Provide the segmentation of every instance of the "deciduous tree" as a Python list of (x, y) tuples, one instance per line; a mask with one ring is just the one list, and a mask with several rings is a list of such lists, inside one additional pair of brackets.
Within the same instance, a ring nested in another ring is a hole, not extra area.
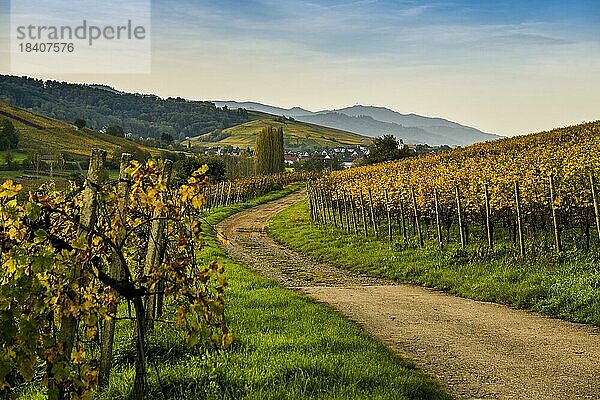
[(17, 149), (19, 141), (18, 135), (12, 121), (3, 118), (0, 122), (0, 150), (4, 150)]

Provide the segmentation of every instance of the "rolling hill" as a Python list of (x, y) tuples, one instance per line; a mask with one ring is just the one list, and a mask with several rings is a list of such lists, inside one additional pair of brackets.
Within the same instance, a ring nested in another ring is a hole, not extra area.
[(5, 75), (0, 75), (0, 99), (16, 106), (65, 121), (73, 121), (80, 118), (84, 119), (89, 127), (99, 130), (105, 126), (117, 125), (122, 127), (124, 131), (138, 137), (146, 137), (159, 138), (163, 135), (170, 135), (176, 140), (224, 129), (249, 121), (248, 115), (244, 110), (234, 111), (218, 108), (212, 103), (204, 101), (192, 101), (181, 98), (171, 98), (163, 99), (155, 95), (122, 92), (104, 85), (94, 85), (78, 84)]
[(302, 149), (328, 147), (346, 147), (358, 145), (370, 145), (371, 138), (341, 130), (293, 120), (258, 112), (252, 111), (248, 113), (252, 120), (248, 122), (223, 130), (221, 134), (213, 139), (210, 134), (204, 135), (191, 139), (192, 145), (197, 146), (230, 146), (243, 148), (247, 147), (254, 148), (257, 133), (267, 126), (284, 127), (284, 140), (286, 149)]
[(467, 126), (441, 118), (426, 117), (415, 114), (403, 114), (384, 107), (366, 106), (360, 105), (338, 109), (313, 112), (299, 107), (287, 109), (253, 102), (215, 101), (214, 103), (221, 107), (226, 106), (231, 109), (242, 108), (275, 114), (294, 117), (296, 120), (338, 129), (372, 137), (376, 137), (386, 134), (391, 134), (407, 143), (437, 145), (445, 144), (456, 146), (464, 146), (479, 142), (499, 139), (501, 136), (483, 132), (475, 128)]
[(125, 138), (115, 137), (88, 129), (79, 130), (71, 124), (36, 113), (16, 107), (0, 100), (0, 119), (5, 118), (10, 120), (15, 127), (20, 138), (19, 143), (19, 151), (26, 153), (32, 151), (36, 151), (43, 155), (54, 155), (61, 153), (66, 157), (74, 160), (87, 159), (93, 146), (107, 150), (109, 160), (119, 156), (121, 152), (129, 152), (140, 158), (150, 155), (159, 157), (165, 153), (161, 150), (144, 146)]

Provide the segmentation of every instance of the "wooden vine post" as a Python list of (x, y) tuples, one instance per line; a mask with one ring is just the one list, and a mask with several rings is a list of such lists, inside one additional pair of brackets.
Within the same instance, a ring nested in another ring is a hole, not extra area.
[(320, 195), (318, 187), (314, 187), (313, 190), (313, 196), (315, 208), (315, 213), (316, 221), (324, 224), (325, 223), (323, 215), (323, 210), (320, 201)]
[(434, 198), (435, 208), (436, 220), (437, 236), (440, 249), (443, 249), (444, 246), (442, 236), (442, 231), (439, 204), (439, 193), (437, 188), (435, 188), (434, 191)]
[(418, 237), (420, 246), (424, 248), (424, 241), (421, 229), (419, 220), (419, 216), (416, 198), (416, 194), (415, 193), (414, 188), (411, 188), (412, 200), (413, 204), (414, 220), (415, 228), (417, 232)]
[(326, 196), (325, 193), (324, 188), (321, 192), (321, 195), (323, 203), (326, 213), (326, 218), (327, 224), (332, 224), (331, 210)]
[(364, 198), (362, 188), (360, 190), (360, 198), (361, 214), (363, 226), (365, 237), (368, 237), (368, 230), (366, 218), (366, 212)]
[(409, 243), (408, 242), (408, 235), (406, 226), (405, 221), (405, 214), (404, 205), (401, 197), (400, 199), (400, 207), (398, 215), (399, 221), (398, 221), (401, 228), (405, 244)]
[[(158, 290), (156, 296), (156, 300), (154, 314), (156, 319), (162, 317), (164, 302), (165, 292), (165, 282), (161, 280), (158, 284)], [(161, 233), (159, 244), (160, 246), (157, 254), (156, 265), (161, 265), (163, 261), (166, 250), (167, 244), (165, 236), (165, 226), (167, 222), (163, 221), (163, 228), (160, 233)], [(163, 174), (165, 177), (165, 185), (167, 189), (171, 182), (173, 167), (173, 163), (169, 160), (164, 160), (165, 164)]]
[(209, 210), (208, 209), (207, 189), (205, 186), (202, 190), (202, 195), (206, 200), (202, 208), (205, 211)]
[(330, 211), (331, 209), (331, 214), (334, 227), (338, 228), (337, 227), (337, 219), (336, 212), (333, 201), (332, 194), (330, 190), (328, 190), (327, 197), (327, 202), (328, 200)]
[(387, 215), (388, 229), (388, 238), (390, 242), (393, 240), (393, 231), (392, 224), (391, 211), (391, 207), (389, 201), (388, 191), (386, 187), (384, 194), (385, 192), (386, 211)]
[(339, 192), (336, 191), (336, 198), (335, 205), (336, 203), (336, 208), (338, 212), (340, 226), (343, 230), (345, 228), (344, 221), (344, 217), (342, 207), (340, 200)]
[(323, 222), (321, 214), (321, 207), (319, 203), (318, 190), (315, 186), (311, 190), (311, 194), (314, 210), (314, 220), (318, 222)]
[[(149, 271), (162, 263), (162, 259), (164, 244), (164, 231), (166, 224), (163, 212), (157, 209), (153, 214), (149, 238), (144, 267), (144, 275), (148, 275)], [(160, 302), (158, 294), (153, 294), (146, 299), (146, 308), (147, 316), (146, 325), (147, 329), (153, 329), (154, 321), (158, 315), (158, 303)], [(173, 162), (165, 159), (160, 177), (161, 182), (166, 188), (169, 185), (171, 176)], [(159, 283), (154, 291), (160, 292), (163, 286)], [(161, 195), (161, 201), (166, 201), (164, 192)]]
[(221, 182), (217, 182), (215, 186), (214, 203), (214, 208), (216, 208), (220, 207), (221, 189)]
[(325, 224), (331, 224), (330, 216), (329, 211), (328, 204), (326, 200), (325, 195), (323, 190), (320, 190), (320, 196), (323, 212), (323, 219)]
[(219, 203), (221, 207), (225, 206), (225, 182), (221, 182), (221, 190), (220, 199)]
[(309, 202), (309, 209), (312, 221), (315, 221), (315, 216), (314, 212), (313, 199), (311, 189), (308, 184), (306, 186), (308, 202)]
[(327, 225), (329, 221), (328, 216), (328, 210), (326, 201), (324, 199), (324, 195), (323, 190), (319, 190), (318, 193), (319, 200), (320, 204), (320, 208), (322, 209), (322, 216), (323, 222), (326, 226)]
[(462, 249), (465, 249), (466, 245), (466, 239), (465, 234), (463, 217), (462, 210), (461, 197), (460, 190), (458, 185), (456, 185), (455, 190), (456, 201), (458, 220), (459, 233), (461, 246)]
[(331, 212), (331, 222), (333, 223), (334, 227), (337, 227), (337, 219), (330, 190), (328, 190), (326, 194), (326, 195), (325, 199)]
[(232, 182), (230, 181), (227, 194), (226, 203), (225, 205), (227, 206), (230, 205), (231, 194), (232, 188)]
[(350, 205), (352, 213), (352, 218), (353, 222), (354, 232), (357, 236), (359, 233), (357, 218), (356, 207), (352, 194), (350, 192), (349, 197)]
[(219, 182), (215, 184), (213, 198), (213, 208), (217, 208), (219, 207), (220, 189), (220, 184)]
[(207, 204), (208, 214), (210, 214), (212, 206), (211, 187), (210, 185), (207, 185), (207, 189), (208, 193), (206, 199), (207, 197)]
[(347, 200), (345, 191), (342, 191), (343, 206), (346, 223), (347, 232), (350, 233), (351, 231), (350, 220), (350, 216), (349, 214)]
[(552, 213), (553, 227), (555, 239), (556, 249), (558, 253), (562, 252), (562, 246), (560, 234), (560, 230), (558, 224), (557, 211), (555, 205), (556, 196), (555, 198), (556, 191), (555, 193), (554, 178), (552, 174), (549, 177), (550, 195), (551, 207)]
[[(133, 395), (132, 397), (137, 400), (144, 399), (146, 387), (146, 356), (145, 351), (146, 347), (145, 338), (147, 329), (153, 327), (153, 321), (156, 315), (160, 301), (155, 293), (144, 299), (137, 297), (133, 300), (136, 317), (136, 349), (135, 372)], [(149, 241), (144, 265), (142, 273), (146, 275), (149, 269), (153, 266), (162, 263), (165, 221), (160, 218), (165, 217), (160, 210), (154, 210), (150, 231)], [(169, 184), (172, 171), (172, 162), (165, 159), (160, 178), (162, 183), (166, 186)], [(161, 286), (159, 283), (157, 291), (161, 291)]]
[(220, 194), (219, 203), (220, 207), (226, 206), (225, 205), (225, 182), (224, 180), (221, 184)]
[[(104, 322), (101, 338), (101, 353), (99, 367), (98, 383), (101, 390), (108, 386), (109, 382), (113, 359), (113, 348), (116, 323), (114, 318)], [(131, 185), (131, 177), (127, 170), (132, 159), (132, 155), (125, 153), (121, 155), (119, 182), (117, 188), (119, 219), (119, 223), (124, 226), (127, 216), (127, 212), (129, 196)], [(124, 276), (124, 269), (128, 267), (121, 264), (121, 259), (114, 255), (109, 272), (110, 277), (116, 280), (122, 280)], [(124, 230), (122, 230), (117, 238), (117, 243), (121, 243), (124, 238)]]
[(328, 223), (329, 225), (333, 225), (334, 221), (333, 220), (331, 205), (329, 196), (323, 188), (322, 194), (323, 202), (324, 202), (327, 213), (327, 217)]
[(519, 182), (515, 180), (515, 200), (516, 204), (517, 226), (517, 231), (520, 253), (522, 258), (525, 254), (525, 248), (523, 234), (522, 226), (523, 222), (522, 219), (521, 196)]
[(312, 200), (313, 210), (314, 213), (313, 216), (314, 221), (320, 222), (321, 220), (321, 210), (319, 204), (319, 199), (317, 196), (317, 188), (312, 187), (310, 191), (310, 196)]
[[(105, 169), (106, 155), (106, 151), (99, 149), (93, 148), (83, 194), (84, 199), (79, 222), (81, 227), (78, 232), (78, 236), (86, 239), (88, 243), (91, 239), (91, 231), (96, 221), (97, 217), (98, 202), (97, 195), (99, 187), (107, 181), (107, 174)], [(77, 330), (78, 320), (72, 316), (67, 316), (62, 319), (57, 339), (59, 345), (62, 350), (57, 359), (57, 362), (66, 362), (70, 359)], [(50, 376), (48, 384), (48, 388), (47, 399), (54, 400), (64, 399), (66, 395), (63, 389), (59, 387), (54, 379)], [(86, 282), (80, 282), (82, 278), (84, 265), (80, 265), (73, 269), (71, 274), (70, 281), (82, 285)]]
[(373, 201), (371, 188), (368, 188), (369, 202), (370, 216), (374, 231), (374, 233), (377, 240), (379, 238), (379, 234), (377, 225), (374, 212), (374, 205)]
[(593, 174), (594, 173), (590, 173), (589, 178), (590, 179), (591, 191), (593, 199), (593, 204), (595, 216), (595, 220), (598, 236), (600, 241), (600, 215), (597, 195), (596, 191), (596, 187), (595, 178)]
[(493, 251), (494, 249), (493, 236), (493, 232), (491, 216), (490, 198), (489, 193), (489, 187), (487, 182), (484, 187), (485, 204), (486, 222), (486, 226), (488, 242), (489, 249)]

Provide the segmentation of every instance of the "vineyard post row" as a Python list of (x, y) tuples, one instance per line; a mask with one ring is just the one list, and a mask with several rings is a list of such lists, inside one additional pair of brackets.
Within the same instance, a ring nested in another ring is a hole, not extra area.
[(315, 173), (299, 172), (293, 173), (282, 173), (258, 176), (230, 181), (224, 181), (214, 184), (210, 184), (204, 189), (203, 194), (206, 200), (203, 210), (210, 214), (215, 208), (219, 208), (241, 203), (247, 203), (253, 199), (269, 193), (272, 191), (282, 189), (284, 185), (293, 183), (313, 180), (321, 176)]
[[(396, 216), (396, 224), (399, 236), (407, 243), (409, 239), (408, 225), (412, 224), (413, 236), (417, 237), (420, 247), (424, 247), (425, 243), (421, 225), (423, 221), (422, 212), (418, 206), (414, 187), (410, 187), (410, 201), (412, 209), (410, 215), (406, 212), (405, 203), (402, 198), (397, 198), (395, 202), (390, 198), (388, 188), (383, 189), (383, 206), (379, 207), (374, 204), (372, 188), (368, 187), (365, 192), (362, 187), (358, 189), (359, 195), (357, 200), (351, 193), (338, 189), (333, 190), (325, 185), (319, 183), (306, 186), (311, 219), (316, 222), (326, 225), (345, 227), (348, 234), (364, 234), (367, 238), (371, 232), (378, 240), (380, 224), (385, 218), (387, 231), (387, 240), (391, 242), (394, 237), (394, 212)], [(519, 181), (514, 181), (514, 212), (513, 218), (515, 235), (514, 241), (518, 248), (521, 256), (525, 255), (525, 237), (524, 230), (525, 224), (522, 206), (522, 198)], [(556, 203), (556, 183), (553, 175), (548, 176), (548, 197), (550, 206), (548, 211), (551, 216), (554, 247), (558, 254), (563, 251), (563, 242)], [(461, 246), (464, 250), (469, 242), (469, 234), (466, 211), (463, 206), (463, 199), (458, 184), (454, 189), (455, 214), (452, 218), (458, 223), (458, 238)], [(487, 183), (483, 187), (483, 227), (487, 246), (492, 252), (494, 249), (494, 216), (490, 204), (492, 199)], [(440, 191), (434, 187), (433, 194), (433, 210), (437, 243), (440, 249), (444, 249), (443, 226), (440, 208)], [(591, 173), (587, 176), (596, 231), (600, 241), (600, 214), (595, 176)]]

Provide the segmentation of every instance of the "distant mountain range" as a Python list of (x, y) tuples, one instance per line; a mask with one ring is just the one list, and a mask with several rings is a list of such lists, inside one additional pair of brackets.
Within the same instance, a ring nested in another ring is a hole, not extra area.
[(441, 118), (426, 117), (415, 114), (404, 114), (382, 107), (358, 105), (341, 109), (325, 110), (314, 112), (298, 107), (287, 109), (254, 102), (212, 101), (219, 107), (226, 106), (231, 109), (243, 108), (283, 116), (292, 117), (297, 120), (342, 130), (372, 137), (376, 137), (386, 134), (391, 134), (407, 143), (418, 144), (464, 146), (479, 142), (499, 139), (502, 136), (483, 132), (475, 128), (467, 126)]
[[(72, 121), (83, 118), (91, 129), (99, 130), (106, 126), (118, 125), (133, 136), (158, 138), (167, 134), (179, 141), (187, 137), (201, 137), (206, 140), (242, 133), (243, 129), (255, 135), (256, 120), (267, 120), (268, 124), (287, 122), (287, 128), (295, 131), (289, 138), (298, 146), (309, 142), (319, 146), (354, 143), (368, 143), (370, 138), (391, 134), (409, 144), (418, 144), (464, 146), (478, 142), (494, 140), (501, 137), (440, 118), (433, 118), (410, 114), (403, 114), (386, 108), (360, 105), (339, 109), (314, 112), (300, 107), (287, 109), (254, 102), (216, 101), (192, 101), (181, 98), (171, 98), (163, 99), (155, 95), (126, 93), (102, 84), (76, 84), (0, 74), (0, 100), (62, 121)], [(305, 124), (294, 124), (288, 119), (278, 122), (270, 117), (287, 116)]]

